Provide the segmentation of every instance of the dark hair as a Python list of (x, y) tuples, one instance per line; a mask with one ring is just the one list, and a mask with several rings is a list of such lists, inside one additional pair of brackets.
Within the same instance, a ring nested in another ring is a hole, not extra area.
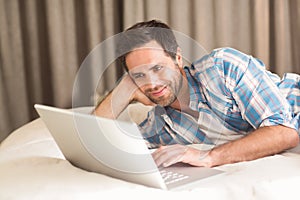
[(119, 55), (119, 59), (127, 71), (126, 62), (125, 57), (134, 49), (142, 46), (149, 42), (154, 41), (161, 45), (167, 55), (168, 55), (174, 60), (176, 59), (176, 55), (178, 46), (174, 33), (168, 25), (157, 20), (153, 20), (149, 21), (141, 22), (135, 24), (120, 34), (117, 40), (117, 55)]

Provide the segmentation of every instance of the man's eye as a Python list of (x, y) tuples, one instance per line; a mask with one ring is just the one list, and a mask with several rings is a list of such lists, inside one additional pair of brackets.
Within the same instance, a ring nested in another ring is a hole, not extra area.
[(158, 65), (154, 67), (153, 70), (154, 71), (158, 71), (162, 69), (163, 67), (164, 66), (160, 66)]
[(134, 74), (133, 77), (135, 79), (141, 78), (145, 76), (144, 74), (140, 73), (138, 74)]

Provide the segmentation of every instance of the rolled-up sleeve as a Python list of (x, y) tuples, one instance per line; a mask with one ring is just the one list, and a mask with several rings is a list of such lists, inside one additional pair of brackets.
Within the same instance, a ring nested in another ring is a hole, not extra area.
[(226, 55), (224, 58), (223, 63), (227, 71), (233, 72), (226, 78), (230, 79), (228, 86), (241, 112), (242, 117), (256, 129), (263, 126), (282, 125), (296, 129), (292, 122), (292, 110), (287, 100), (281, 93), (274, 81), (275, 76), (266, 70), (264, 64), (259, 60), (250, 56), (235, 51), (234, 54), (228, 54), (227, 57), (231, 59), (226, 59)]

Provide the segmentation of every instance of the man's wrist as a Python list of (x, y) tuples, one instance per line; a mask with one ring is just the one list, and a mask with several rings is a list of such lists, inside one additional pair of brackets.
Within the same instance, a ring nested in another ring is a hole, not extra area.
[(125, 75), (117, 86), (116, 88), (115, 95), (118, 95), (119, 98), (121, 98), (129, 104), (134, 101), (135, 101), (134, 96), (135, 91), (138, 89), (134, 83), (133, 82), (129, 75)]
[(212, 153), (213, 150), (210, 150), (206, 151), (201, 151), (200, 153), (199, 160), (205, 168), (206, 167), (212, 167), (214, 166), (213, 162), (213, 158)]

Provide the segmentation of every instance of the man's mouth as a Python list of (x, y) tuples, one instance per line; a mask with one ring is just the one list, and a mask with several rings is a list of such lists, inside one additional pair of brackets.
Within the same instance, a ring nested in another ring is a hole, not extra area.
[(150, 93), (151, 95), (157, 97), (162, 96), (166, 93), (167, 89), (167, 86), (163, 86), (163, 87), (157, 90), (153, 91)]

